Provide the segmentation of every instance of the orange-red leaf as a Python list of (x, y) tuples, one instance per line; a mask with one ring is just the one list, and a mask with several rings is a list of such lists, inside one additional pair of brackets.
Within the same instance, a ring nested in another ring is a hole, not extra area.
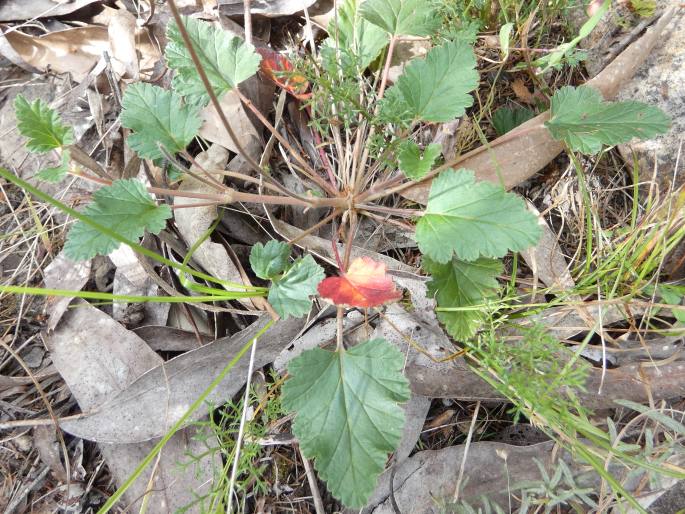
[(304, 76), (295, 72), (292, 64), (285, 56), (268, 48), (261, 47), (255, 50), (261, 55), (260, 70), (265, 76), (277, 85), (287, 91), (295, 97), (299, 99), (307, 99), (309, 96), (306, 92), (309, 87), (309, 83)]
[(318, 292), (322, 297), (330, 299), (334, 304), (365, 308), (378, 306), (389, 302), (399, 300), (403, 295), (395, 286), (394, 282), (386, 273), (386, 265), (367, 257), (362, 257), (354, 260), (347, 271), (340, 276), (326, 278), (318, 285)]

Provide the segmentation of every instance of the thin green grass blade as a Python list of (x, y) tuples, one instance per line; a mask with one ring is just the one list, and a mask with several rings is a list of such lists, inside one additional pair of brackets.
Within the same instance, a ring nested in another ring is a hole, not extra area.
[(205, 296), (145, 296), (117, 295), (109, 293), (86, 291), (79, 291), (33, 287), (21, 286), (8, 286), (0, 285), (0, 293), (26, 294), (40, 296), (78, 297), (84, 299), (88, 299), (112, 301), (119, 301), (131, 303), (158, 302), (156, 303), (192, 303), (222, 301), (254, 297), (260, 295), (250, 291), (246, 292), (216, 291), (222, 293)]
[(573, 449), (577, 451), (612, 488), (617, 493), (618, 493), (634, 507), (636, 511), (642, 514), (648, 514), (647, 512), (633, 496), (604, 468), (604, 463), (600, 461), (593, 455), (581, 444), (573, 444)]
[(685, 436), (685, 426), (676, 420), (656, 410), (629, 400), (622, 400), (614, 400), (614, 402), (630, 409), (641, 413), (653, 420), (663, 425), (669, 429), (682, 436)]

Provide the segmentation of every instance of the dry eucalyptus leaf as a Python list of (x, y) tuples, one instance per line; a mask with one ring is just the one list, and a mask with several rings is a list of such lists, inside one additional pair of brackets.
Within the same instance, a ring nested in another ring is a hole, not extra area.
[[(502, 443), (490, 442), (474, 442), (468, 448), (468, 456), (465, 461), (464, 476), (469, 478), (464, 481), (459, 498), (467, 501), (473, 505), (479, 496), (484, 496), (503, 507), (508, 509), (511, 481), (538, 481), (542, 479), (539, 469), (535, 462), (536, 458), (545, 465), (548, 473), (553, 474), (554, 466), (549, 463), (554, 457), (554, 442), (547, 442), (529, 446), (513, 446)], [(419, 452), (409, 459), (397, 469), (394, 481), (394, 495), (400, 511), (424, 514), (435, 512), (436, 501), (452, 502), (463, 456), (467, 448), (464, 444), (437, 450), (428, 450)], [(373, 514), (392, 514), (397, 511), (392, 507), (390, 500), (386, 500), (373, 510)], [(570, 455), (564, 454), (564, 459), (571, 465)], [(385, 499), (389, 496), (389, 490), (385, 490)]]
[(69, 14), (82, 8), (99, 1), (100, 0), (76, 0), (66, 1), (44, 0), (4, 0), (0, 4), (0, 22), (15, 21), (22, 21), (37, 18), (49, 17), (52, 18)]
[[(220, 103), (223, 110), (233, 129), (239, 140), (240, 145), (247, 147), (259, 141), (259, 136), (257, 131), (248, 117), (246, 112), (238, 96), (235, 91), (229, 91), (220, 98)], [(219, 116), (211, 103), (200, 112), (203, 123), (200, 129), (200, 136), (209, 141), (220, 145), (230, 150), (235, 153), (238, 153), (238, 149), (224, 127)]]
[(513, 91), (516, 96), (520, 101), (530, 105), (535, 105), (534, 95), (530, 92), (525, 84), (522, 79), (518, 78), (512, 82), (511, 86)]
[(109, 41), (112, 53), (112, 65), (115, 73), (120, 77), (134, 80), (138, 80), (139, 76), (139, 68), (136, 39), (136, 18), (129, 12), (125, 9), (118, 9), (113, 14), (108, 25), (108, 29)]
[(406, 65), (413, 59), (425, 57), (432, 45), (430, 41), (425, 38), (411, 37), (406, 37), (396, 43), (391, 62), (391, 65), (388, 71), (388, 80), (393, 84), (403, 72)]
[[(229, 256), (227, 251), (222, 244), (212, 242), (209, 237), (196, 248), (192, 258), (197, 262), (211, 275), (222, 280), (242, 283), (242, 279), (239, 271)], [(216, 219), (218, 215), (216, 204), (191, 208), (175, 209), (174, 214), (174, 219), (180, 233), (190, 248), (202, 237)], [(228, 159), (228, 151), (223, 147), (213, 143), (208, 150), (197, 155), (196, 162), (216, 180), (221, 183), (223, 178), (220, 174), (211, 172), (225, 169)], [(183, 192), (204, 193), (215, 193), (216, 189), (188, 175), (184, 179), (178, 190)], [(179, 197), (175, 197), (174, 204), (190, 205), (202, 203), (206, 200)], [(202, 177), (203, 171), (195, 165), (190, 170)], [(244, 299), (242, 303), (251, 305), (250, 299)]]
[[(85, 26), (54, 32), (38, 37), (28, 35), (16, 30), (9, 31), (4, 34), (4, 45), (0, 45), (0, 52), (17, 65), (23, 64), (29, 67), (29, 71), (51, 72), (56, 74), (69, 73), (76, 82), (82, 82), (102, 57), (103, 52), (112, 53), (107, 27), (95, 26)], [(145, 29), (139, 29), (136, 35), (136, 47), (140, 55), (139, 69), (152, 71), (153, 66), (162, 56)], [(17, 56), (21, 59), (21, 63), (16, 61)], [(14, 55), (7, 55), (10, 49)]]
[[(79, 300), (73, 309), (64, 315), (61, 323), (53, 333), (45, 336), (46, 345), (49, 349), (55, 366), (61, 374), (82, 410), (86, 411), (97, 408), (111, 398), (125, 390), (137, 379), (151, 369), (163, 365), (162, 359), (148, 347), (144, 341), (101, 311), (83, 301)], [(192, 439), (195, 429), (188, 429), (174, 435), (164, 448), (158, 465), (154, 467), (154, 479), (150, 482), (153, 466), (149, 467), (125, 494), (125, 502), (140, 506), (140, 500), (151, 482), (152, 490), (147, 512), (165, 514), (189, 504), (192, 500), (194, 491), (202, 491), (203, 485), (212, 480), (212, 468), (220, 464), (209, 458), (202, 458), (195, 470), (192, 465), (183, 471), (179, 471), (177, 463), (186, 459), (186, 451), (198, 455), (204, 450), (204, 445)], [(100, 449), (116, 482), (120, 485), (127, 479), (157, 441), (150, 441), (138, 444), (101, 444)], [(117, 427), (118, 420), (113, 420), (113, 427), (118, 430), (127, 430), (125, 426)], [(146, 420), (145, 416), (138, 416), (137, 422), (144, 425)]]
[[(139, 257), (128, 245), (122, 245), (108, 255), (116, 268), (113, 284), (113, 294), (133, 296), (157, 296), (159, 288), (147, 273), (139, 261)], [(132, 303), (122, 301), (113, 303), (112, 314), (115, 320), (125, 322), (126, 326), (137, 325), (136, 320), (130, 319), (132, 310), (139, 313), (141, 319), (137, 321), (149, 324), (166, 324), (171, 304), (162, 302)]]
[(43, 463), (47, 464), (55, 476), (62, 482), (66, 482), (67, 474), (61, 459), (61, 449), (58, 441), (56, 429), (54, 425), (38, 426), (33, 429), (33, 446), (37, 449)]
[(528, 202), (528, 209), (535, 213), (542, 231), (541, 236), (536, 246), (520, 252), (522, 257), (533, 271), (534, 277), (538, 279), (553, 292), (559, 292), (573, 289), (575, 283), (568, 269), (568, 265), (559, 245), (556, 235), (532, 203)]
[(146, 342), (152, 350), (159, 351), (184, 352), (198, 348), (203, 345), (211, 342), (211, 338), (203, 334), (197, 335), (193, 332), (167, 326), (153, 325), (145, 325), (132, 330)]
[[(58, 289), (69, 290), (77, 292), (81, 290), (89, 280), (91, 268), (91, 260), (76, 262), (72, 261), (65, 256), (63, 252), (62, 252), (45, 268), (44, 275), (44, 279), (45, 287), (49, 289)], [(54, 330), (69, 304), (74, 297), (54, 297), (52, 296), (47, 299), (46, 308), (48, 317), (47, 328), (50, 331)]]
[[(250, 0), (250, 13), (269, 17), (290, 16), (312, 6), (317, 0)], [(243, 0), (218, 0), (219, 8), (222, 14), (230, 16), (242, 16), (244, 13), (244, 4)], [(318, 3), (326, 3), (320, 1)]]
[[(268, 316), (262, 316), (246, 329), (232, 336), (217, 340), (193, 351), (188, 352), (150, 370), (132, 383), (116, 397), (100, 404), (84, 418), (66, 421), (61, 424), (63, 429), (74, 435), (99, 442), (118, 443), (131, 443), (144, 441), (161, 436), (186, 412), (189, 407), (225, 367), (243, 346), (251, 340), (268, 323)], [(291, 318), (277, 321), (258, 341), (254, 367), (257, 369), (272, 362), (282, 348), (288, 345), (297, 335), (304, 323), (302, 319)], [(244, 356), (207, 398), (208, 402), (220, 403), (233, 396), (244, 386), (249, 366), (249, 356)], [(208, 409), (204, 406), (194, 412), (189, 421), (194, 421), (206, 415)]]

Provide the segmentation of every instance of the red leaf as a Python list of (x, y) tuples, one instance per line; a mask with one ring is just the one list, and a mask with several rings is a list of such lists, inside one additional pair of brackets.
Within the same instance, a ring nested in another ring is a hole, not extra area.
[(311, 96), (305, 92), (309, 87), (309, 83), (303, 75), (294, 72), (293, 64), (283, 55), (268, 48), (256, 48), (256, 50), (262, 57), (260, 64), (260, 71), (270, 80), (280, 87), (284, 89), (298, 99), (305, 99)]
[(386, 265), (367, 257), (362, 257), (354, 260), (347, 271), (340, 276), (326, 278), (318, 285), (318, 291), (321, 296), (331, 300), (334, 304), (355, 307), (375, 307), (389, 302), (399, 300), (403, 295), (395, 286), (394, 282), (386, 273)]

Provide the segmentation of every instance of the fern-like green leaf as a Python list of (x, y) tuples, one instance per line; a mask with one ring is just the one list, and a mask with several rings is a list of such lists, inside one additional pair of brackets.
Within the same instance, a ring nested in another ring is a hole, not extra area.
[(536, 216), (527, 209), (524, 201), (515, 194), (504, 191), (502, 187), (487, 181), (476, 182), (473, 172), (462, 169), (457, 171), (449, 169), (443, 172), (432, 183), (426, 211), (416, 225), (416, 239), (420, 250), (431, 259), (440, 263), (447, 263), (455, 254), (461, 260), (472, 261), (481, 256), (493, 258), (503, 257), (509, 250), (520, 251), (536, 244), (541, 233)]
[(39, 98), (30, 103), (22, 94), (16, 96), (14, 104), (18, 130), (24, 137), (28, 138), (27, 149), (37, 153), (43, 153), (72, 144), (74, 140), (71, 127), (63, 124), (58, 114)]
[(629, 142), (632, 138), (648, 139), (657, 135), (667, 132), (670, 124), (668, 117), (658, 108), (635, 101), (613, 102), (604, 102), (599, 92), (588, 86), (577, 87), (567, 86), (555, 92), (551, 102), (551, 118), (546, 124), (555, 139), (564, 140), (573, 150), (589, 154), (599, 153), (603, 145), (614, 145)]
[(288, 367), (290, 378), (284, 383), (282, 401), (285, 408), (296, 413), (293, 429), (304, 455), (315, 460), (315, 466), (331, 493), (348, 507), (357, 509), (364, 506), (374, 489), (378, 477), (383, 470), (389, 453), (395, 450), (401, 438), (404, 422), (404, 414), (398, 403), (407, 401), (410, 396), (409, 383), (403, 375), (404, 355), (395, 347), (381, 338), (364, 342), (348, 350), (332, 352), (317, 348), (306, 351), (291, 361)]
[[(201, 64), (216, 95), (220, 96), (256, 73), (261, 59), (252, 46), (241, 39), (207, 22), (183, 16), (183, 22)], [(168, 24), (167, 35), (169, 41), (165, 50), (165, 56), (168, 64), (175, 72), (172, 84), (173, 89), (180, 94), (205, 105), (209, 102), (209, 97), (181, 35), (178, 25), (173, 21)]]
[(143, 158), (158, 159), (164, 156), (159, 146), (163, 146), (169, 153), (174, 154), (185, 149), (197, 134), (201, 124), (198, 106), (184, 104), (183, 99), (175, 93), (147, 83), (134, 83), (127, 87), (122, 102), (121, 124), (133, 131), (127, 141), (128, 145)]
[[(165, 227), (167, 219), (171, 218), (172, 214), (170, 207), (166, 205), (157, 205), (147, 192), (143, 184), (136, 179), (115, 180), (111, 186), (103, 187), (94, 193), (93, 200), (82, 213), (94, 221), (130, 240), (136, 241), (147, 231), (157, 234)], [(64, 249), (66, 256), (75, 261), (90, 259), (96, 255), (107, 255), (119, 247), (120, 242), (79, 220), (70, 231)]]

